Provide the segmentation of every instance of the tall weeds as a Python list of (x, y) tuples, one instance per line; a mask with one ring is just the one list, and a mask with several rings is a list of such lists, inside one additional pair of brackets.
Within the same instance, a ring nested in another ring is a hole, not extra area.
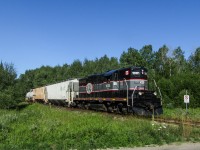
[[(108, 115), (103, 115), (97, 112), (68, 111), (64, 109), (55, 108), (38, 104), (33, 104), (20, 111), (14, 110), (11, 111), (7, 110), (0, 110), (0, 149), (71, 149), (90, 149), (118, 147), (128, 147), (141, 146), (153, 144), (161, 144), (179, 141), (189, 140), (196, 141), (200, 141), (200, 129), (194, 129), (192, 128), (188, 129), (164, 124), (160, 124), (146, 120), (134, 118), (136, 117), (120, 116), (115, 117)], [(187, 130), (184, 134), (183, 132)]]

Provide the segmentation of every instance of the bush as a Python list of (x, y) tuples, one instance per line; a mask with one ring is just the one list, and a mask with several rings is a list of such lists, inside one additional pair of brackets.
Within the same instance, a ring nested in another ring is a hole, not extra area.
[(0, 108), (6, 109), (15, 107), (17, 103), (14, 99), (13, 92), (13, 90), (11, 89), (6, 89), (8, 90), (1, 91), (0, 94)]

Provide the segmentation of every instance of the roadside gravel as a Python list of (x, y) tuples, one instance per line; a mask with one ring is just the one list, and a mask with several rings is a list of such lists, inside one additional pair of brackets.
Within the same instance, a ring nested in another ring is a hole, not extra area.
[(141, 147), (131, 148), (127, 148), (111, 149), (106, 149), (109, 150), (200, 150), (200, 143), (176, 143), (168, 145), (157, 146), (153, 146)]

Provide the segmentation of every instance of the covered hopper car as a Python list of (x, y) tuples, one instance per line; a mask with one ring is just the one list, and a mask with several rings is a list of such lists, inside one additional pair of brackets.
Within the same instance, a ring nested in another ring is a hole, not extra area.
[(78, 96), (78, 80), (76, 79), (72, 79), (74, 80), (69, 80), (62, 82), (50, 85), (48, 85), (43, 87), (32, 89), (26, 94), (26, 98), (28, 101), (49, 103), (61, 105), (66, 105), (70, 106), (73, 101), (74, 98)]

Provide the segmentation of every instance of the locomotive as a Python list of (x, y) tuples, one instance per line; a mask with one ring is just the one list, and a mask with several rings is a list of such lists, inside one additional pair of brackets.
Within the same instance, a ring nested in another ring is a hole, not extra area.
[(108, 71), (104, 73), (98, 74), (94, 74), (84, 78), (69, 80), (59, 83), (38, 88), (34, 89), (27, 93), (26, 98), (33, 101), (41, 101), (46, 103), (63, 104), (67, 105), (70, 107), (76, 107), (80, 108), (89, 109), (101, 110), (111, 112), (117, 112), (125, 114), (128, 113), (132, 113), (138, 115), (142, 115), (146, 116), (153, 115), (159, 115), (163, 113), (162, 104), (161, 99), (157, 95), (156, 91), (152, 90), (149, 90), (148, 86), (147, 69), (143, 67), (136, 67), (132, 66), (130, 67), (113, 70)]

